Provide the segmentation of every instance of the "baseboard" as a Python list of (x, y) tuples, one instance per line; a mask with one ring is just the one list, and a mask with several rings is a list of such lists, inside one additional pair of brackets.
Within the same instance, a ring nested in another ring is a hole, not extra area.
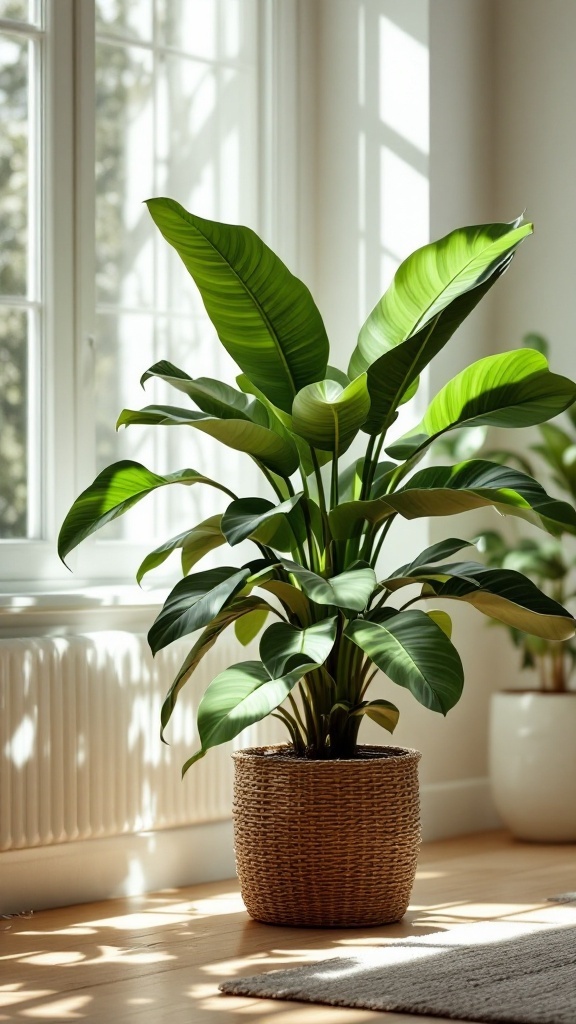
[(494, 807), (488, 778), (468, 778), (460, 781), (439, 783), (424, 785), (421, 789), (421, 814), (423, 838), (425, 842), (477, 832), (487, 831), (499, 828), (501, 824)]
[(83, 841), (75, 841), (0, 853), (0, 914), (18, 913), (130, 895), (233, 877), (235, 872), (231, 821), (226, 820), (172, 829)]
[[(0, 853), (0, 915), (140, 894), (144, 892), (229, 878), (235, 874), (231, 820), (226, 820), (179, 828), (84, 841), (77, 841)], [(428, 841), (497, 828), (499, 824), (491, 799), (488, 778), (423, 785), (421, 793), (423, 840)]]

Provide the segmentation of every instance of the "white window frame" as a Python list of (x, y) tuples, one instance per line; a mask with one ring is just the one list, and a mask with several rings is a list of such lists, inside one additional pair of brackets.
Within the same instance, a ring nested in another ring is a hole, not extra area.
[[(45, 344), (42, 369), (44, 399), (41, 460), (44, 474), (44, 503), (40, 539), (0, 541), (0, 603), (9, 608), (12, 595), (35, 595), (48, 605), (51, 595), (63, 590), (81, 595), (91, 586), (99, 586), (101, 594), (115, 586), (115, 603), (118, 599), (118, 584), (133, 585), (135, 569), (151, 546), (89, 539), (68, 559), (74, 575), (61, 565), (56, 552), (56, 539), (61, 522), (75, 497), (93, 478), (93, 422), (86, 412), (93, 404), (92, 388), (95, 291), (91, 252), (81, 259), (82, 249), (94, 235), (94, 132), (86, 113), (94, 97), (94, 0), (48, 0), (43, 76), (46, 161), (43, 200), (45, 251)], [(260, 231), (293, 269), (309, 281), (313, 264), (312, 251), (303, 246), (298, 224), (306, 221), (309, 205), (305, 199), (311, 184), (311, 165), (303, 173), (300, 108), (311, 103), (299, 79), (301, 20), (310, 18), (301, 0), (261, 0), (259, 7), (259, 119), (261, 194)]]

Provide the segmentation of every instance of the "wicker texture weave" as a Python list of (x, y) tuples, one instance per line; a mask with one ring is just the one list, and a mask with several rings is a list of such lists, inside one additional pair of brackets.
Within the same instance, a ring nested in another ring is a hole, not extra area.
[(288, 746), (277, 746), (235, 751), (234, 828), (237, 872), (246, 909), (253, 918), (266, 923), (313, 927), (345, 927), (375, 925), (397, 921), (406, 913), (414, 879), (420, 842), (419, 800), (417, 768), (421, 753), (405, 748), (360, 746), (355, 760), (314, 761), (296, 757)]

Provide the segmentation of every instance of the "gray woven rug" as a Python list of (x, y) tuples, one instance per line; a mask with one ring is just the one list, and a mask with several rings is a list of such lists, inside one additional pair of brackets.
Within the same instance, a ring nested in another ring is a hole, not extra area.
[(397, 940), (369, 952), (359, 950), (352, 956), (333, 958), (300, 967), (226, 981), (219, 989), (226, 994), (299, 1001), (349, 1007), (443, 1017), (460, 1021), (501, 1022), (508, 1024), (576, 1024), (576, 927), (550, 928), (540, 924), (517, 935), (518, 926), (498, 924), (463, 925), (454, 930), (407, 940)]

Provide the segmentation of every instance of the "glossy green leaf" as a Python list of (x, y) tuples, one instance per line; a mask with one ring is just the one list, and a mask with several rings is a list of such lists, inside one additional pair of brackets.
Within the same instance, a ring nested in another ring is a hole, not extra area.
[(395, 509), (383, 499), (373, 499), (375, 500), (343, 502), (332, 509), (328, 515), (329, 523), (332, 536), (337, 541), (345, 540), (351, 536), (356, 527), (368, 522), (374, 525), (395, 514)]
[(469, 603), (485, 614), (524, 631), (551, 640), (565, 640), (574, 635), (574, 620), (566, 609), (543, 593), (525, 576), (512, 570), (494, 569), (475, 562), (467, 562), (419, 567), (408, 576), (388, 579), (382, 585), (387, 589), (393, 591), (412, 583), (422, 583), (424, 597), (456, 599)]
[(236, 664), (221, 673), (210, 683), (199, 704), (197, 718), (201, 749), (186, 762), (182, 770), (182, 775), (211, 748), (232, 739), (249, 726), (265, 718), (283, 702), (298, 681), (314, 666), (304, 662), (298, 667), (280, 678), (270, 678), (264, 666), (255, 660)]
[[(297, 448), (301, 466), (306, 476), (312, 475), (314, 468), (310, 447), (306, 441), (293, 431), (292, 415), (279, 409), (270, 402), (266, 397), (243, 373), (237, 377), (237, 383), (243, 392), (256, 396), (268, 411), (269, 426), (282, 437), (295, 444)], [(317, 451), (317, 460), (321, 466), (331, 459), (330, 453)]]
[(309, 600), (301, 589), (281, 580), (271, 579), (259, 584), (263, 589), (277, 598), (290, 615), (297, 618), (301, 626), (305, 626), (310, 624), (312, 620), (311, 609)]
[(215, 515), (205, 520), (193, 529), (185, 531), (157, 547), (145, 557), (137, 571), (136, 578), (140, 584), (144, 575), (164, 562), (174, 550), (182, 549), (181, 559), (183, 575), (186, 575), (195, 564), (208, 553), (225, 543), (225, 539), (220, 528), (221, 515)]
[(243, 586), (250, 574), (249, 568), (219, 567), (190, 575), (179, 581), (168, 596), (160, 612), (148, 633), (148, 641), (153, 655), (175, 640), (207, 625)]
[(168, 426), (186, 425), (198, 429), (231, 448), (246, 453), (280, 476), (289, 477), (298, 468), (298, 454), (295, 444), (266, 427), (245, 419), (222, 419), (213, 417), (201, 412), (169, 406), (149, 406), (139, 410), (123, 410), (117, 422), (117, 427), (138, 424), (150, 424)]
[(211, 221), (195, 216), (171, 199), (155, 198), (147, 203), (152, 218), (168, 242), (175, 248), (198, 287), (209, 315), (223, 345), (241, 369), (276, 406), (289, 413), (295, 395), (308, 384), (324, 377), (328, 359), (329, 343), (321, 316), (308, 289), (282, 262), (251, 229)]
[(475, 541), (463, 540), (459, 538), (448, 538), (426, 548), (409, 563), (407, 563), (394, 571), (391, 575), (396, 576), (405, 575), (409, 575), (411, 571), (419, 566), (440, 561), (450, 557), (465, 548), (475, 545)]
[(341, 454), (346, 451), (366, 419), (370, 406), (365, 373), (344, 388), (334, 380), (325, 380), (310, 384), (299, 392), (295, 398), (292, 410), (293, 428), (308, 444), (317, 449)]
[(236, 497), (228, 488), (192, 469), (185, 469), (162, 476), (151, 471), (141, 464), (131, 460), (123, 460), (108, 467), (99, 474), (93, 482), (74, 502), (61, 527), (58, 540), (58, 553), (62, 560), (84, 539), (131, 508), (144, 497), (161, 487), (177, 483), (189, 486), (199, 483), (207, 484), (222, 491), (231, 497)]
[(435, 622), (449, 639), (451, 639), (453, 630), (451, 617), (445, 611), (435, 609), (426, 611), (426, 613), (430, 619)]
[(534, 479), (516, 470), (481, 460), (473, 460), (455, 467), (431, 467), (414, 474), (403, 488), (385, 498), (387, 503), (407, 519), (430, 516), (451, 515), (486, 506), (494, 506), (501, 514), (516, 516), (552, 533), (562, 531), (576, 533), (576, 511), (568, 503), (552, 499)]
[(141, 385), (151, 378), (161, 379), (192, 399), (201, 411), (211, 416), (226, 419), (246, 419), (268, 427), (268, 415), (261, 403), (223, 382), (209, 378), (192, 378), (169, 361), (161, 360), (148, 369), (141, 377)]
[[(361, 329), (357, 345), (352, 356), (348, 373), (352, 379), (364, 371), (381, 356), (428, 325), (453, 303), (466, 293), (486, 283), (509, 259), (514, 250), (533, 229), (531, 224), (522, 225), (517, 221), (510, 224), (490, 224), (460, 228), (412, 253), (400, 266), (390, 286)], [(454, 318), (451, 334), (471, 309), (462, 308), (460, 319)]]
[(365, 609), (376, 585), (376, 578), (373, 568), (363, 568), (348, 570), (329, 579), (324, 578), (295, 564), (286, 561), (285, 564), (289, 571), (297, 580), (303, 591), (310, 600), (319, 605), (328, 605), (359, 612)]
[(367, 384), (371, 402), (370, 412), (363, 429), (369, 434), (378, 434), (392, 423), (397, 407), (412, 396), (420, 374), (446, 344), (463, 321), (480, 301), (506, 268), (507, 264), (496, 270), (489, 280), (453, 300), (449, 306), (408, 339), (382, 355), (369, 366), (367, 373)]
[(459, 655), (442, 629), (426, 613), (416, 610), (393, 613), (383, 622), (355, 619), (348, 624), (344, 633), (394, 682), (408, 689), (424, 707), (446, 714), (459, 700), (463, 684), (463, 670)]
[(269, 626), (263, 634), (260, 643), (260, 658), (270, 676), (276, 678), (297, 667), (302, 661), (320, 666), (326, 661), (334, 645), (337, 631), (337, 617), (330, 617), (303, 629), (285, 622), (276, 622)]
[(228, 626), (244, 617), (248, 618), (255, 613), (267, 613), (274, 610), (264, 600), (251, 596), (234, 600), (231, 604), (221, 610), (205, 628), (191, 649), (179, 670), (166, 696), (161, 711), (161, 739), (173, 712), (180, 691), (191, 676), (205, 655), (214, 645), (222, 633)]
[(562, 412), (576, 399), (576, 384), (567, 378), (549, 372), (546, 358), (532, 349), (522, 349), (483, 358), (470, 365), (444, 386), (431, 402), (420, 424), (412, 431), (386, 450), (392, 457), (402, 459), (411, 458), (445, 432), (464, 426), (526, 427), (538, 424)]
[(237, 619), (234, 626), (236, 638), (243, 646), (247, 646), (257, 637), (264, 625), (268, 617), (269, 611), (268, 607), (252, 611)]
[(359, 704), (355, 705), (348, 701), (340, 701), (333, 706), (331, 712), (339, 710), (347, 711), (350, 717), (360, 717), (364, 716), (368, 717), (390, 733), (393, 733), (399, 719), (399, 709), (389, 701), (378, 699), (370, 702), (364, 700)]
[(378, 699), (368, 702), (364, 702), (351, 711), (352, 717), (366, 716), (392, 734), (399, 720), (399, 711), (397, 707), (390, 702), (382, 699)]
[(233, 546), (254, 535), (266, 524), (278, 517), (287, 517), (303, 497), (301, 492), (276, 505), (266, 499), (255, 497), (237, 499), (230, 504), (223, 515), (221, 527), (224, 535), (229, 544)]

